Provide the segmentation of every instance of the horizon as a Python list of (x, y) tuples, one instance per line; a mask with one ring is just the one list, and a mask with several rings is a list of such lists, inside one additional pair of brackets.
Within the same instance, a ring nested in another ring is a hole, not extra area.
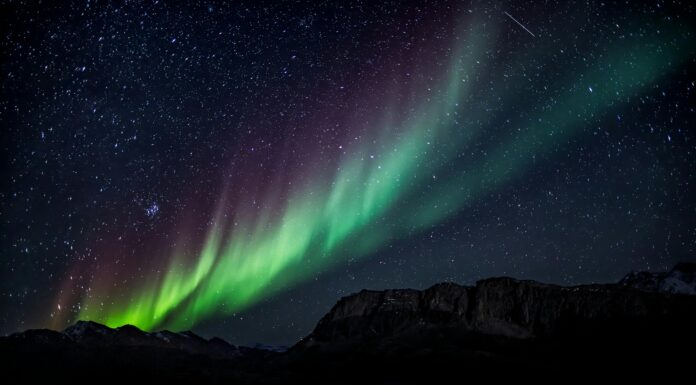
[[(311, 335), (313, 329), (309, 331), (303, 336), (293, 342), (281, 344), (275, 344), (262, 341), (239, 343), (235, 341), (231, 341), (219, 336), (199, 334), (193, 330), (175, 330), (163, 329), (147, 331), (139, 328), (136, 325), (126, 324), (115, 326), (108, 326), (92, 320), (81, 320), (79, 319), (61, 329), (44, 328), (38, 329), (26, 329), (8, 333), (4, 336), (9, 336), (13, 334), (19, 334), (31, 330), (49, 330), (64, 333), (70, 329), (84, 323), (89, 325), (93, 324), (113, 330), (117, 330), (126, 327), (132, 327), (144, 333), (156, 336), (159, 332), (169, 332), (179, 334), (191, 333), (209, 342), (215, 339), (220, 339), (233, 346), (238, 347), (246, 347), (263, 349), (272, 348), (278, 348), (289, 349), (298, 344)], [(393, 288), (380, 290), (370, 289), (362, 289), (337, 299), (332, 308), (338, 305), (343, 299), (359, 295), (364, 292), (375, 292), (413, 290), (421, 293), (444, 284), (453, 284), (461, 287), (472, 288), (476, 287), (479, 282), (485, 281), (505, 279), (511, 279), (522, 282), (532, 282), (548, 286), (559, 286), (563, 288), (573, 288), (597, 285), (618, 285), (621, 281), (611, 282), (595, 282), (571, 285), (558, 285), (551, 283), (534, 280), (529, 280), (521, 279), (509, 276), (492, 276), (490, 277), (482, 278), (469, 285), (448, 281), (437, 282), (423, 289), (407, 288)], [(666, 274), (672, 272), (678, 267), (689, 265), (692, 269), (696, 267), (696, 263), (692, 262), (678, 262), (670, 269), (663, 271), (650, 272), (653, 274)], [(637, 273), (643, 273), (646, 271), (630, 271), (623, 275), (622, 280)]]

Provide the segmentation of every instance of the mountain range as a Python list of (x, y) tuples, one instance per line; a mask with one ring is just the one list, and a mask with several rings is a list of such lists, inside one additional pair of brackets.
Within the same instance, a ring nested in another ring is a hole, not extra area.
[(471, 286), (443, 282), (424, 290), (400, 289), (379, 291), (367, 290), (342, 298), (319, 322), (310, 334), (290, 348), (265, 346), (247, 347), (235, 346), (219, 338), (205, 339), (192, 332), (161, 331), (149, 333), (130, 325), (112, 328), (90, 321), (80, 321), (62, 331), (42, 329), (25, 331), (0, 338), (1, 371), (5, 375), (23, 382), (44, 380), (110, 382), (129, 380), (174, 383), (366, 383), (395, 384), (453, 382), (476, 379), (527, 378), (543, 379), (574, 378), (612, 375), (641, 378), (658, 373), (663, 380), (678, 369), (689, 368), (695, 357), (696, 327), (696, 264), (680, 263), (667, 273), (633, 272), (616, 283), (566, 287), (504, 277), (484, 279)]

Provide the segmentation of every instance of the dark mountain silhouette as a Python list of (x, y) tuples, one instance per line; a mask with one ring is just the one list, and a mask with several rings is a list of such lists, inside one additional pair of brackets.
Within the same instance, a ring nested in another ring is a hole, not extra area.
[(696, 264), (692, 263), (679, 263), (671, 271), (654, 273), (650, 272), (633, 272), (624, 277), (619, 283), (621, 285), (641, 290), (647, 291), (667, 293), (696, 295)]
[(63, 331), (31, 330), (0, 338), (3, 374), (28, 381), (48, 378), (70, 380), (136, 381), (213, 383), (431, 383), (470, 380), (480, 378), (544, 378), (552, 380), (558, 375), (571, 375), (575, 378), (597, 374), (644, 378), (647, 373), (659, 372), (663, 380), (680, 367), (688, 368), (694, 358), (696, 311), (694, 264), (679, 264), (672, 271), (664, 273), (631, 273), (618, 283), (565, 287), (509, 278), (492, 278), (480, 281), (474, 287), (442, 282), (425, 290), (402, 289), (379, 291), (365, 290), (343, 298), (321, 319), (312, 333), (289, 349), (236, 347), (218, 338), (207, 340), (190, 332), (177, 333), (166, 331), (147, 333), (129, 325), (113, 329), (90, 321), (81, 321)]

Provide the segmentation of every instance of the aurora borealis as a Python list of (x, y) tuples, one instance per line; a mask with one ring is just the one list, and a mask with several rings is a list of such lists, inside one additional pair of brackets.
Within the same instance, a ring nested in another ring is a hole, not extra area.
[[(693, 88), (694, 34), (683, 5), (635, 6), (558, 4), (540, 9), (503, 2), (443, 2), (436, 4), (319, 4), (312, 6), (201, 3), (182, 8), (161, 4), (72, 6), (56, 14), (14, 5), (17, 22), (5, 28), (3, 97), (4, 165), (10, 180), (3, 187), (3, 331), (32, 325), (58, 328), (82, 318), (116, 326), (132, 324), (144, 329), (200, 330), (242, 341), (288, 342), (303, 335), (334, 300), (357, 289), (428, 285), (445, 280), (465, 282), (490, 274), (519, 276), (573, 284), (612, 279), (626, 270), (668, 266), (677, 260), (694, 259)], [(20, 24), (34, 25), (34, 10), (50, 21), (27, 35)], [(531, 34), (506, 16), (506, 12), (535, 33)], [(35, 57), (36, 66), (22, 65), (28, 56)]]

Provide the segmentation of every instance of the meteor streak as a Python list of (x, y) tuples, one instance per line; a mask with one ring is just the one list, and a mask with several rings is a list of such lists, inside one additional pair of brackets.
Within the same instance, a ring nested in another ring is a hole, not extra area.
[(520, 26), (531, 35), (534, 37), (536, 36), (527, 28), (517, 20), (511, 15), (507, 12), (504, 12), (506, 15)]

